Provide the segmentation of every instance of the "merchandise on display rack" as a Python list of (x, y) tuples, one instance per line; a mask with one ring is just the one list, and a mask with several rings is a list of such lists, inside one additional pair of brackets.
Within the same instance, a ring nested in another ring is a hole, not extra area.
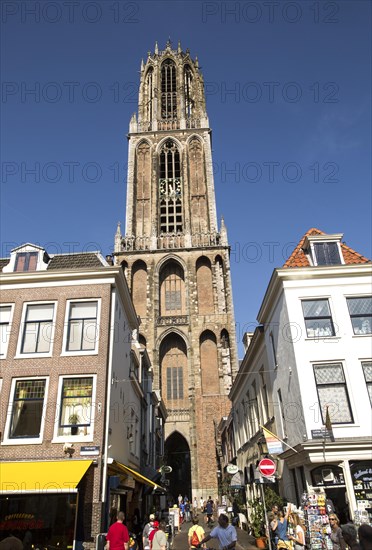
[(331, 531), (329, 520), (326, 508), (326, 496), (324, 493), (310, 494), (305, 493), (302, 498), (302, 501), (304, 509), (304, 515), (306, 530), (306, 541), (307, 547), (311, 550), (332, 550), (333, 545), (330, 537)]

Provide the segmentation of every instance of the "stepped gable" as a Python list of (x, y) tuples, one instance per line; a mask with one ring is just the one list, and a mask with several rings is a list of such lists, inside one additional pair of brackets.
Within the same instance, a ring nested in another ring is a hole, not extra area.
[[(325, 235), (326, 233), (316, 228), (311, 228), (302, 238), (290, 256), (284, 264), (283, 267), (287, 268), (308, 267), (312, 267), (307, 256), (303, 250), (303, 248), (306, 237), (316, 235)], [(343, 243), (341, 243), (341, 248), (345, 265), (361, 264), (370, 263), (369, 259), (358, 253)]]
[(104, 267), (104, 266), (97, 253), (93, 252), (86, 253), (68, 254), (57, 255), (53, 256), (50, 261), (47, 270), (68, 269), (93, 268), (100, 268)]

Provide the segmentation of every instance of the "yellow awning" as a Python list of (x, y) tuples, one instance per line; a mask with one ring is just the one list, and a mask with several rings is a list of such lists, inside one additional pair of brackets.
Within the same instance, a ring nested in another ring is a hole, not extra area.
[(71, 492), (75, 490), (78, 484), (92, 463), (92, 460), (74, 460), (57, 461), (19, 462), (0, 462), (0, 493), (37, 492)]
[(118, 473), (122, 473), (130, 476), (141, 483), (148, 485), (154, 488), (154, 489), (158, 489), (165, 492), (165, 489), (153, 481), (149, 479), (135, 470), (115, 460), (113, 460), (112, 464), (109, 465), (109, 467), (115, 466), (118, 471)]

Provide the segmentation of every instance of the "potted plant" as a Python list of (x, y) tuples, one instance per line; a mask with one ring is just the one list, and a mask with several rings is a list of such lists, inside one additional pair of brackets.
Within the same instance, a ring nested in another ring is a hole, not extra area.
[(69, 423), (71, 426), (71, 435), (77, 435), (78, 431), (78, 426), (80, 419), (79, 415), (76, 413), (72, 413), (69, 417)]
[(250, 515), (250, 525), (252, 533), (256, 540), (256, 546), (259, 548), (266, 548), (267, 543), (267, 539), (265, 535), (265, 524), (264, 507), (260, 498), (256, 498), (253, 500), (249, 501)]

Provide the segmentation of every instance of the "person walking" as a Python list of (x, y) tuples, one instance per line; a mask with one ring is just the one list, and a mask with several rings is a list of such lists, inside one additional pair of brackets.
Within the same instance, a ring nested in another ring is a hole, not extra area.
[(193, 502), (193, 515), (196, 516), (197, 514), (198, 504), (196, 496), (195, 495)]
[(127, 527), (123, 524), (125, 516), (121, 510), (117, 515), (117, 521), (111, 525), (108, 532), (106, 536), (106, 550), (129, 550), (129, 535)]
[(166, 526), (166, 525), (164, 521), (160, 521), (158, 528), (158, 529), (152, 539), (152, 550), (166, 550), (167, 546), (167, 540), (165, 532)]
[(199, 525), (198, 524), (198, 517), (194, 516), (192, 520), (193, 524), (193, 526), (189, 528), (188, 535), (188, 539), (189, 549), (194, 549), (198, 547), (199, 546), (197, 546), (204, 537), (205, 536), (205, 532), (203, 528)]
[(207, 521), (207, 525), (211, 524), (212, 523), (213, 509), (213, 502), (210, 496), (209, 497), (206, 506)]
[(143, 548), (145, 550), (150, 550), (149, 537), (150, 532), (153, 528), (153, 524), (155, 519), (155, 515), (154, 514), (150, 514), (148, 523), (145, 524), (142, 534), (142, 538)]
[(204, 508), (204, 500), (202, 496), (201, 495), (199, 502), (200, 510), (203, 514)]
[(235, 527), (229, 524), (229, 520), (227, 514), (221, 513), (218, 518), (218, 526), (214, 527), (206, 537), (205, 536), (195, 548), (199, 548), (207, 542), (212, 538), (218, 539), (219, 545), (220, 550), (231, 550), (235, 549), (236, 544), (237, 540), (237, 533)]
[(346, 550), (346, 543), (342, 535), (342, 532), (340, 527), (340, 523), (339, 519), (336, 514), (332, 514), (329, 516), (329, 520), (331, 528), (331, 535), (330, 537), (332, 542), (332, 546), (333, 550)]

